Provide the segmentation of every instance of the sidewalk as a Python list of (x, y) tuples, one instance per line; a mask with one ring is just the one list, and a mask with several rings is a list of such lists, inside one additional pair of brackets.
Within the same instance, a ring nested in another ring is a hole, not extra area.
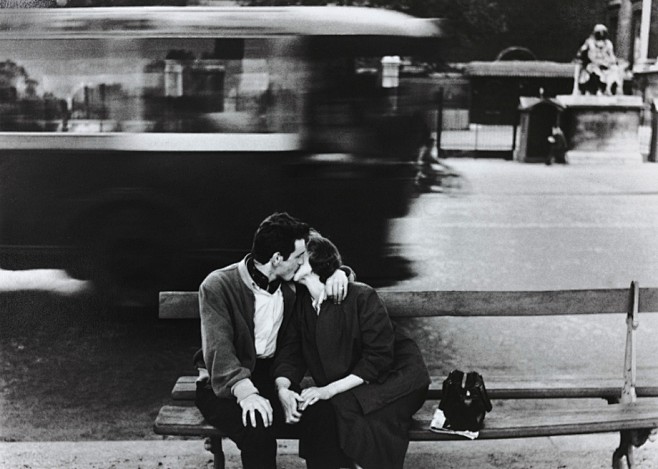
[[(611, 455), (618, 442), (618, 434), (601, 434), (595, 435), (487, 441), (423, 442), (411, 444), (404, 468), (423, 469), (498, 469), (609, 469), (611, 465)], [(187, 440), (169, 439), (165, 440), (90, 442), (34, 442), (0, 443), (0, 468), (7, 469), (166, 469), (212, 468), (211, 454), (204, 449), (202, 440)], [(297, 442), (284, 440), (279, 442), (279, 469), (304, 469), (304, 464), (297, 456)], [(650, 469), (658, 467), (658, 442), (648, 443), (636, 450), (636, 469)], [(231, 442), (225, 440), (224, 448), (226, 455), (227, 469), (240, 469), (239, 452)]]

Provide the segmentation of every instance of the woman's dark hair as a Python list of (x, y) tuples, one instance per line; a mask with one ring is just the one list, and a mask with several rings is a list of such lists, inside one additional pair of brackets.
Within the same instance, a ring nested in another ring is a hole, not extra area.
[(278, 252), (287, 260), (295, 248), (295, 241), (301, 239), (307, 240), (309, 233), (309, 225), (289, 215), (288, 213), (283, 212), (281, 213), (275, 213), (267, 217), (259, 226), (254, 236), (251, 252), (255, 260), (262, 264), (266, 263), (271, 259), (272, 255)]
[(317, 274), (323, 284), (342, 264), (342, 260), (339, 252), (336, 246), (328, 239), (323, 237), (318, 234), (314, 234), (307, 240), (307, 251), (309, 259), (309, 263), (313, 272)]

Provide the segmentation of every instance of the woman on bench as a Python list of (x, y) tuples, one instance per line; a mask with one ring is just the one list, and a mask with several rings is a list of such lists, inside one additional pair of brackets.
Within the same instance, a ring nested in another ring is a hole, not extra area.
[[(293, 322), (287, 330), (275, 361), (274, 370), (279, 397), (283, 404), (287, 423), (300, 423), (300, 456), (306, 459), (307, 469), (332, 469), (340, 467), (387, 468), (402, 469), (408, 445), (408, 431), (413, 415), (423, 404), (430, 381), (428, 372), (419, 350), (414, 342), (396, 331), (382, 302), (373, 288), (361, 283), (350, 284), (348, 295), (340, 305), (325, 300), (324, 283), (328, 275), (341, 265), (341, 258), (337, 249), (328, 239), (312, 235), (307, 244), (307, 259), (295, 276), (298, 286)], [(317, 385), (304, 389), (299, 396), (289, 388), (297, 388), (307, 369)]]

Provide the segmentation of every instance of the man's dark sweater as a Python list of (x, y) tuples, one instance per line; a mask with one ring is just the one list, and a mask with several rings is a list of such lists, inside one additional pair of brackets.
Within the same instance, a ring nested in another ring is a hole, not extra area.
[[(253, 281), (248, 273), (246, 258), (239, 262), (213, 272), (207, 276), (199, 288), (199, 299), (203, 356), (210, 376), (210, 384), (215, 394), (222, 399), (234, 396), (240, 401), (245, 397), (258, 391), (250, 378), (256, 364), (256, 355), (254, 329), (255, 298), (251, 285)], [(278, 335), (279, 339), (289, 322), (296, 294), (290, 284), (282, 283), (281, 287), (283, 295), (284, 318)]]

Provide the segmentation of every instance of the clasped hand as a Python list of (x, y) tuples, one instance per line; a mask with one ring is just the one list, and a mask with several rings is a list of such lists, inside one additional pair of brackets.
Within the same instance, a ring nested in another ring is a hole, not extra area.
[(320, 400), (327, 400), (332, 399), (333, 395), (327, 386), (322, 387), (310, 387), (303, 390), (301, 394), (302, 402), (300, 406), (300, 410), (303, 411), (309, 406), (314, 404)]
[(302, 397), (297, 393), (287, 388), (280, 388), (278, 391), (278, 395), (284, 412), (285, 422), (289, 424), (299, 423), (301, 416), (300, 408), (303, 401)]
[(333, 396), (327, 387), (310, 387), (303, 390), (301, 395), (287, 388), (283, 388), (279, 389), (278, 394), (285, 416), (285, 422), (289, 424), (299, 423), (302, 413), (307, 407), (314, 404), (320, 400), (328, 400)]

